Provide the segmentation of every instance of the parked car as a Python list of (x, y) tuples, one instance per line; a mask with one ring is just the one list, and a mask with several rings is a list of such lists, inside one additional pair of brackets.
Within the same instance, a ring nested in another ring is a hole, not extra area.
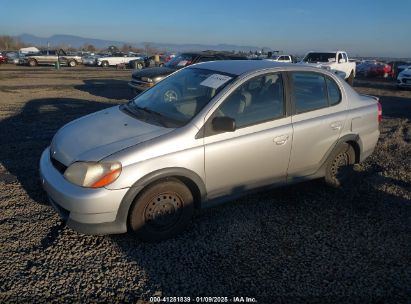
[[(109, 108), (76, 120), (62, 127), (41, 156), (40, 165), (41, 180), (53, 206), (71, 228), (86, 234), (102, 234), (123, 233), (129, 229), (145, 240), (152, 241), (172, 237), (182, 230), (190, 220), (194, 207), (206, 206), (214, 202), (227, 200), (257, 189), (282, 185), (323, 177), (328, 184), (337, 187), (348, 178), (352, 165), (365, 160), (373, 151), (378, 140), (381, 108), (376, 97), (358, 94), (345, 81), (328, 71), (308, 66), (261, 61), (213, 61), (189, 66), (173, 74), (126, 104)], [(167, 96), (169, 90), (179, 90), (179, 98), (170, 100)]]
[(119, 53), (115, 53), (110, 56), (98, 58), (97, 61), (97, 65), (100, 66), (104, 67), (122, 65), (128, 65), (130, 61), (144, 58), (144, 55), (130, 54)]
[(289, 55), (274, 55), (274, 56), (264, 59), (264, 60), (280, 62), (290, 63), (295, 62), (293, 56)]
[(6, 63), (7, 61), (7, 60), (6, 56), (2, 53), (0, 51), (0, 64)]
[(161, 67), (165, 65), (165, 63), (169, 61), (169, 56), (165, 55), (159, 55), (158, 57), (159, 61), (157, 63), (155, 56), (145, 56), (144, 58), (133, 60), (128, 63), (131, 68), (140, 70), (144, 68), (153, 67)]
[(397, 77), (397, 88), (401, 89), (402, 88), (410, 88), (411, 86), (411, 65), (407, 68), (405, 69), (400, 72)]
[[(396, 79), (398, 75), (403, 69), (399, 69), (401, 66), (406, 65), (407, 65), (407, 62), (403, 61), (390, 61), (392, 62), (388, 62), (388, 66), (389, 64), (391, 68), (391, 72), (392, 78)], [(411, 64), (410, 62), (408, 65), (409, 67)]]
[(314, 66), (321, 68), (330, 70), (344, 79), (352, 86), (356, 73), (356, 64), (349, 61), (347, 53), (343, 51), (334, 51), (332, 52), (309, 52), (300, 63)]
[(409, 62), (407, 63), (402, 64), (404, 65), (398, 65), (397, 68), (397, 75), (406, 69), (411, 66), (411, 63)]
[(387, 77), (392, 74), (391, 66), (382, 62), (372, 61), (370, 62), (365, 62), (358, 65), (357, 70), (357, 75), (360, 75), (366, 77)]
[(13, 51), (7, 51), (9, 52), (4, 52), (3, 55), (6, 59), (6, 63), (16, 63), (16, 58), (18, 62), (19, 54), (20, 53)]
[(82, 60), (84, 65), (91, 66), (96, 66), (97, 64), (97, 60), (102, 57), (98, 55), (90, 55), (83, 57), (83, 59)]
[(177, 70), (192, 64), (196, 63), (219, 60), (242, 60), (246, 59), (246, 57), (233, 54), (229, 53), (205, 51), (207, 52), (195, 52), (183, 53), (173, 58), (169, 61), (162, 67), (148, 68), (141, 71), (137, 71), (132, 74), (132, 78), (129, 85), (136, 94), (147, 89), (153, 86), (164, 78)]
[(82, 63), (82, 57), (75, 55), (68, 55), (64, 50), (60, 49), (61, 50), (43, 50), (38, 53), (28, 54), (20, 59), (19, 64), (26, 65), (33, 67), (39, 65), (54, 65), (57, 61), (61, 65), (66, 65), (70, 67), (74, 67), (77, 65)]

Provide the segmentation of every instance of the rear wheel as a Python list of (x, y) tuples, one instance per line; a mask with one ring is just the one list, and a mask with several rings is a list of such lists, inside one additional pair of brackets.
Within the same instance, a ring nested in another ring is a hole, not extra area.
[(109, 65), (108, 61), (103, 61), (102, 63), (102, 67), (108, 67)]
[(354, 150), (351, 145), (347, 143), (343, 143), (334, 151), (328, 161), (326, 167), (325, 182), (329, 185), (337, 188), (347, 181), (352, 174), (353, 169), (353, 165), (355, 161), (355, 154)]
[(141, 62), (137, 62), (136, 67), (138, 70), (144, 69), (143, 68), (143, 64)]
[(352, 70), (348, 78), (347, 79), (347, 83), (351, 85), (349, 86), (353, 86), (354, 82), (354, 74)]
[(76, 65), (76, 61), (72, 60), (68, 62), (68, 65), (71, 67), (75, 67)]
[(188, 223), (193, 213), (194, 207), (192, 194), (188, 188), (178, 180), (173, 178), (169, 178), (153, 184), (143, 191), (132, 206), (129, 217), (130, 228), (144, 241), (157, 241), (167, 239), (176, 235), (184, 229)]

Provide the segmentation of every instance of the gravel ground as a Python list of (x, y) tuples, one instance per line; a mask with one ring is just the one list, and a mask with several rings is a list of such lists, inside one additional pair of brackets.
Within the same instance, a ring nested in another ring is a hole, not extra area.
[(66, 227), (49, 205), (38, 179), (38, 162), (42, 151), (49, 143), (56, 130), (70, 120), (112, 105), (125, 102), (130, 94), (127, 84), (131, 71), (78, 67), (59, 71), (46, 67), (33, 68), (4, 65), (0, 69), (0, 303), (51, 302), (147, 302), (151, 296), (187, 296), (194, 300), (198, 296), (228, 297), (231, 302), (234, 296), (253, 297), (260, 303), (344, 302), (349, 303), (410, 303), (411, 293), (410, 240), (411, 224), (411, 91), (396, 91), (393, 82), (356, 80), (356, 90), (381, 97), (384, 113), (380, 139), (375, 152), (365, 163), (357, 166), (352, 182), (340, 189), (330, 189), (319, 180), (247, 196), (221, 206), (198, 211), (187, 230), (177, 238), (157, 244), (140, 243), (132, 235), (90, 236), (79, 234)]

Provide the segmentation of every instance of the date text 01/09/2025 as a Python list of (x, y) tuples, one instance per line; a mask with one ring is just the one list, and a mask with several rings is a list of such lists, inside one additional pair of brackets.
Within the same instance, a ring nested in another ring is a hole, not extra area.
[(239, 296), (235, 297), (150, 297), (150, 302), (155, 303), (159, 303), (163, 302), (168, 303), (188, 303), (192, 302), (201, 303), (257, 303), (256, 299), (252, 297), (246, 297)]

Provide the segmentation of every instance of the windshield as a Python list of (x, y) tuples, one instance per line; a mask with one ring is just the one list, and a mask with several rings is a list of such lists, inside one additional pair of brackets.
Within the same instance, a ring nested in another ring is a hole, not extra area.
[(302, 60), (305, 62), (335, 62), (336, 58), (336, 54), (334, 53), (308, 53), (304, 59)]
[(235, 76), (219, 72), (208, 70), (193, 68), (186, 68), (166, 78), (150, 89), (135, 97), (128, 105), (128, 110), (131, 111), (140, 118), (148, 122), (156, 123), (166, 127), (177, 127), (182, 126), (189, 122), (217, 93), (234, 80)]
[(168, 61), (165, 65), (166, 67), (173, 68), (181, 68), (190, 65), (194, 59), (192, 54), (181, 54)]

